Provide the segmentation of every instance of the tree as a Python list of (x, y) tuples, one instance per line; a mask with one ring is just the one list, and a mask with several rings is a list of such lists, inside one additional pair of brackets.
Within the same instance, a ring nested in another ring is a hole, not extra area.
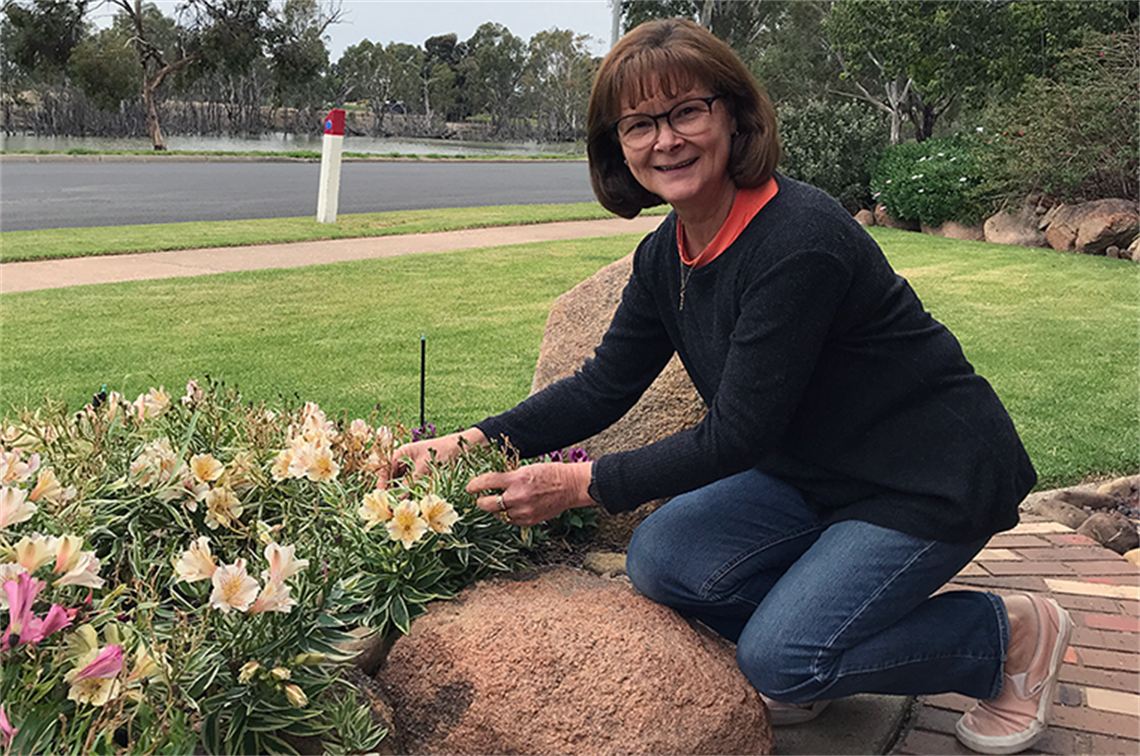
[(42, 77), (60, 76), (65, 70), (72, 52), (86, 34), (87, 25), (84, 20), (90, 0), (35, 0), (26, 4), (8, 0), (4, 3), (3, 11), (7, 27), (4, 42), (6, 59), (25, 73)]
[(501, 134), (506, 130), (516, 113), (521, 81), (525, 71), (526, 61), (526, 44), (499, 23), (487, 22), (480, 26), (466, 43), (469, 53), (463, 64), (469, 95), (476, 111), (484, 111), (491, 115), (494, 131)]
[(337, 64), (338, 73), (343, 79), (346, 98), (365, 99), (374, 117), (373, 134), (378, 137), (385, 134), (384, 120), (394, 102), (418, 95), (416, 84), (423, 55), (419, 49), (406, 43), (390, 43), (387, 47), (376, 45), (365, 38), (360, 44), (347, 48)]
[(138, 63), (131, 45), (130, 35), (121, 28), (113, 26), (83, 41), (74, 48), (67, 68), (73, 81), (98, 108), (108, 111), (118, 110), (123, 101), (133, 98), (138, 92)]
[(529, 57), (524, 81), (533, 113), (537, 119), (540, 131), (548, 138), (563, 140), (578, 138), (585, 130), (584, 115), (586, 111), (592, 82), (597, 66), (587, 47), (590, 37), (586, 35), (575, 35), (572, 31), (552, 29), (536, 33), (531, 39), (528, 46)]
[(325, 36), (328, 26), (338, 22), (342, 14), (339, 5), (324, 5), (315, 0), (285, 0), (283, 8), (268, 36), (271, 44), (271, 68), (278, 102), (284, 104), (296, 104), (301, 101), (312, 102), (312, 89), (328, 66), (329, 62)]

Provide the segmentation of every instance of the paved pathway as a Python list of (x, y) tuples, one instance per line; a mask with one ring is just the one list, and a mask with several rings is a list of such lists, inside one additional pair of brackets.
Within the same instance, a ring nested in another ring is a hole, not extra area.
[[(995, 536), (984, 550), (947, 588), (987, 590), (1006, 595), (1023, 590), (1050, 595), (1071, 612), (1077, 625), (1065, 661), (1051, 728), (1030, 753), (1135, 756), (1140, 753), (1140, 570), (1122, 557), (1062, 525), (1027, 516), (1015, 530)], [(0, 293), (96, 283), (193, 275), (274, 267), (291, 267), (411, 253), (628, 233), (646, 233), (660, 223), (660, 216), (625, 221), (616, 219), (334, 241), (172, 252), (0, 265)], [(953, 733), (958, 715), (973, 702), (957, 694), (918, 698), (908, 721), (902, 725), (892, 753), (918, 756), (972, 753), (957, 743)], [(779, 753), (808, 753), (796, 748), (808, 745), (817, 754), (858, 754), (882, 747), (879, 723), (851, 724), (836, 717), (829, 728), (827, 711), (820, 719), (801, 728), (820, 728), (816, 734), (786, 730), (776, 744)]]
[(661, 223), (663, 217), (650, 215), (628, 220), (617, 218), (597, 220), (571, 221), (429, 233), (236, 247), (215, 248), (8, 263), (0, 264), (0, 294), (90, 284), (190, 276), (245, 270), (299, 267), (310, 265), (417, 253), (614, 235), (626, 233), (649, 233)]
[[(1063, 669), (1050, 728), (1030, 753), (1140, 755), (1140, 572), (1135, 565), (1066, 526), (1025, 515), (1016, 529), (995, 536), (977, 558), (955, 578), (948, 588), (986, 590), (1001, 594), (1031, 592), (1049, 595), (1072, 614), (1076, 626)], [(974, 703), (961, 695), (948, 694), (921, 699), (907, 731), (892, 753), (902, 754), (971, 754), (954, 738), (954, 726), (959, 714)]]

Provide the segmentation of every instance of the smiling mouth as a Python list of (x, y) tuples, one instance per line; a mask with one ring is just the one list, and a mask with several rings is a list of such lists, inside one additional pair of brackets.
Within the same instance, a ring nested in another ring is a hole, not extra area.
[(658, 166), (654, 169), (661, 172), (668, 172), (685, 168), (696, 162), (697, 158), (695, 157), (684, 162), (669, 166)]

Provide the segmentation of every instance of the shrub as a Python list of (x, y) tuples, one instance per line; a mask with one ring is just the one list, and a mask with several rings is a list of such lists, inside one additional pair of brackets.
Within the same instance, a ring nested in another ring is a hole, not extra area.
[(783, 147), (782, 171), (788, 176), (819, 187), (837, 199), (851, 211), (870, 206), (870, 168), (880, 158), (887, 143), (887, 135), (882, 127), (882, 120), (865, 105), (853, 101), (836, 104), (814, 99), (801, 106), (784, 105), (776, 108)]
[(935, 227), (949, 220), (975, 224), (981, 215), (977, 194), (981, 181), (971, 142), (961, 135), (946, 138), (932, 139), (919, 143), (906, 143), (890, 147), (874, 169), (871, 182), (873, 198), (893, 216), (905, 220), (916, 220)]
[(409, 631), (410, 623), (433, 599), (448, 598), (480, 575), (512, 569), (543, 531), (513, 527), (478, 508), (463, 486), (474, 475), (519, 464), (495, 448), (470, 449), (455, 463), (437, 465), (428, 476), (377, 490), (377, 473), (409, 433), (357, 420), (330, 420), (314, 403), (292, 408), (245, 402), (235, 390), (191, 382), (180, 401), (154, 388), (131, 403), (106, 390), (76, 414), (51, 403), (0, 429), (0, 571), (5, 619), (0, 649), (0, 747), (7, 753), (292, 753), (299, 738), (321, 736), (325, 746), (340, 752), (372, 751), (385, 732), (369, 726), (368, 705), (342, 677), (348, 630), (363, 627), (385, 638)]
[(1138, 198), (1138, 96), (1136, 82), (1140, 66), (1140, 36), (1135, 28), (1127, 32), (1109, 35), (1090, 33), (1082, 46), (1067, 53), (1049, 77), (1033, 78), (1016, 98), (991, 105), (983, 115), (984, 137), (982, 157), (987, 173), (987, 194), (1019, 198), (1034, 192), (1069, 202), (1120, 196), (1134, 200)]

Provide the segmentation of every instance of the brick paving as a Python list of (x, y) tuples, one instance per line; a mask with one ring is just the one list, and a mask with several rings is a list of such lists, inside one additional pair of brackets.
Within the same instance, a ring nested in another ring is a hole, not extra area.
[[(1040, 741), (1026, 754), (1073, 754), (1131, 756), (1140, 755), (1140, 569), (1118, 555), (1063, 525), (1025, 515), (1016, 529), (995, 536), (973, 562), (961, 571), (945, 589), (988, 590), (1003, 596), (1021, 591), (1049, 595), (1072, 614), (1075, 627), (1060, 678), (1051, 725)], [(971, 699), (955, 694), (921, 697), (909, 728), (891, 753), (921, 755), (974, 753), (958, 743), (953, 730), (960, 714), (974, 704)]]

